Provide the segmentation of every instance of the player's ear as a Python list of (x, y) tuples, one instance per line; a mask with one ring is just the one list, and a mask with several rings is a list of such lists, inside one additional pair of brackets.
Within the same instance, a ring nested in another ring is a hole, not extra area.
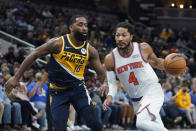
[(70, 31), (74, 30), (73, 29), (73, 25), (70, 25), (69, 28)]
[(130, 41), (132, 41), (133, 37), (133, 36), (134, 35), (130, 34)]

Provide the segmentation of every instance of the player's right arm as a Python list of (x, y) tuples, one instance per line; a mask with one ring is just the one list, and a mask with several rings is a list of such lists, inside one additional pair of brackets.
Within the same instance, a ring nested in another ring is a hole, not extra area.
[(117, 91), (116, 78), (116, 76), (114, 70), (115, 70), (114, 67), (114, 63), (112, 53), (109, 54), (105, 57), (104, 62), (106, 69), (107, 80), (109, 88), (109, 91), (106, 99), (103, 104), (103, 109), (106, 110), (107, 106), (112, 103), (112, 100), (115, 95)]
[(18, 86), (18, 81), (26, 69), (28, 69), (33, 63), (36, 59), (44, 56), (50, 53), (56, 53), (56, 54), (60, 52), (62, 48), (62, 44), (63, 44), (62, 38), (58, 37), (60, 38), (54, 38), (50, 40), (46, 43), (37, 48), (32, 52), (28, 55), (22, 63), (20, 67), (13, 77), (12, 77), (6, 82), (5, 87), (7, 93), (10, 93), (11, 89), (16, 87), (17, 84)]
[(101, 63), (98, 52), (95, 48), (90, 45), (89, 48), (89, 55), (90, 53), (89, 62), (90, 66), (94, 69), (97, 74), (97, 76), (101, 84), (103, 84), (105, 79), (105, 75), (104, 68)]
[(145, 61), (148, 61), (152, 66), (154, 68), (161, 70), (165, 70), (164, 65), (164, 59), (162, 58), (158, 58), (152, 49), (152, 47), (147, 43), (143, 42), (142, 44), (141, 42), (141, 46), (142, 52), (143, 54), (147, 54), (145, 59), (147, 60)]

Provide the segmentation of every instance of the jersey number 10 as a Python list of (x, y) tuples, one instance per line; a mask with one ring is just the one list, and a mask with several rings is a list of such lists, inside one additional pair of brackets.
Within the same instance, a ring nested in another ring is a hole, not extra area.
[(134, 72), (131, 72), (129, 78), (129, 83), (134, 83), (134, 85), (138, 85), (139, 84), (136, 77), (135, 78)]
[(82, 65), (76, 65), (75, 70), (74, 68), (74, 72), (80, 72), (80, 70), (82, 67)]

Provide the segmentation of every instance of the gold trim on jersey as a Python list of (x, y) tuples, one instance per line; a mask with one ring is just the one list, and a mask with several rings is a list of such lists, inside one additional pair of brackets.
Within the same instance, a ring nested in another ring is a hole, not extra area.
[(60, 53), (64, 50), (65, 44), (64, 38), (65, 37), (61, 36), (62, 42), (63, 40), (63, 45)]
[(59, 37), (62, 39), (63, 44), (61, 50), (58, 54), (53, 54), (54, 58), (59, 54), (61, 54), (64, 50), (65, 44), (64, 37), (63, 36)]
[(55, 59), (58, 64), (64, 69), (71, 75), (76, 78), (80, 80), (83, 80), (85, 78), (83, 77), (79, 77), (72, 72), (68, 69), (65, 67), (59, 62)]
[(70, 39), (69, 34), (65, 35), (67, 36), (68, 41), (73, 48), (78, 49), (82, 48), (85, 44), (85, 43), (84, 41), (83, 45), (77, 47), (72, 43)]
[[(57, 63), (59, 63), (59, 65), (71, 75), (76, 78), (82, 80), (80, 79), (84, 79), (84, 73), (85, 67), (87, 63), (89, 55), (88, 48), (89, 48), (89, 44), (88, 42), (86, 48), (84, 48), (86, 53), (85, 55), (67, 51), (63, 48), (65, 48), (65, 44), (67, 44), (69, 43), (65, 43), (63, 36), (62, 35), (63, 44), (61, 52), (58, 54), (53, 54), (53, 56)], [(75, 50), (79, 50), (81, 49), (77, 49)], [(83, 47), (85, 45), (81, 46)], [(81, 48), (82, 51), (83, 48)], [(67, 37), (68, 39), (68, 34)], [(74, 47), (73, 48), (74, 50)]]
[(87, 61), (89, 58), (89, 45), (91, 44), (87, 43)]
[[(87, 56), (84, 56), (77, 54), (65, 51), (62, 51), (64, 52), (60, 54), (56, 57), (54, 57), (57, 63), (59, 63), (59, 65), (63, 68), (71, 75), (78, 79), (82, 79), (84, 78), (83, 74), (84, 76), (84, 72), (86, 64), (88, 60), (87, 61)], [(69, 62), (69, 60), (73, 61), (74, 62), (75, 60), (75, 63)], [(74, 56), (75, 54), (75, 58), (72, 58), (72, 56)], [(77, 56), (78, 55), (80, 56)]]
[(57, 90), (60, 89), (66, 90), (68, 88), (66, 87), (59, 87), (52, 83), (49, 84), (50, 88)]

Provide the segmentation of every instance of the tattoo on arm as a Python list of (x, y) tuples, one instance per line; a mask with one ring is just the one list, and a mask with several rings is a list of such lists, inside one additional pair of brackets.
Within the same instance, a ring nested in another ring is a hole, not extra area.
[[(53, 38), (49, 40), (46, 44), (47, 47), (45, 48), (47, 48), (49, 52), (54, 53), (59, 53), (59, 51), (57, 47), (59, 44), (57, 43), (61, 41), (59, 40), (62, 38), (59, 38), (55, 37), (57, 38)], [(61, 44), (60, 43), (60, 45), (61, 45)]]
[(58, 43), (61, 42), (59, 38), (57, 39), (54, 38), (54, 39), (49, 40), (48, 42), (35, 49), (32, 53), (31, 51), (31, 54), (27, 56), (21, 65), (18, 71), (16, 72), (15, 76), (19, 81), (20, 76), (21, 77), (25, 70), (29, 68), (33, 63), (36, 59), (44, 56), (50, 53), (58, 53), (61, 48), (62, 48), (62, 44)]

